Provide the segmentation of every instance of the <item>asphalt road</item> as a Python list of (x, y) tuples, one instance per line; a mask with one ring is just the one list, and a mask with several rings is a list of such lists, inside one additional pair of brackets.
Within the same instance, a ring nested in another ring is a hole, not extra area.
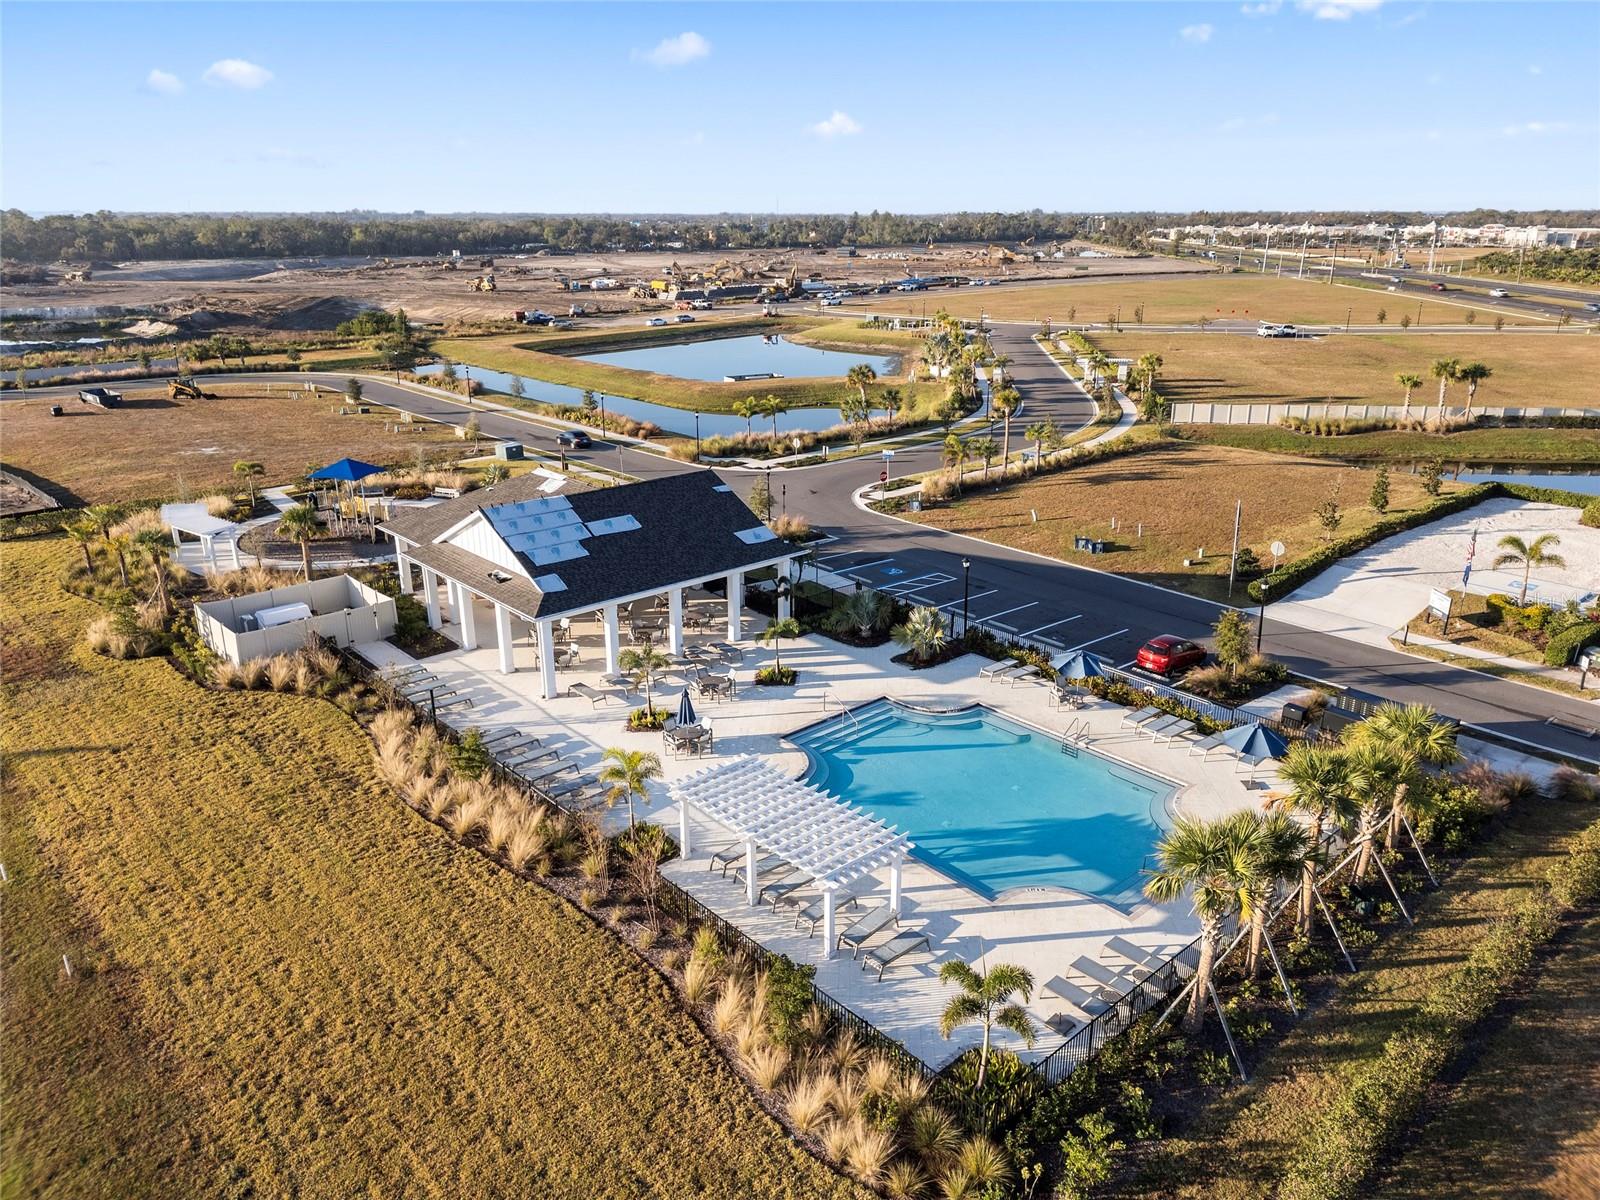
[[(1116, 664), (1128, 663), (1146, 638), (1164, 632), (1205, 640), (1223, 606), (1127, 578), (1033, 555), (862, 509), (852, 499), (856, 489), (876, 481), (885, 464), (879, 456), (774, 471), (720, 468), (718, 473), (744, 495), (767, 473), (776, 510), (799, 514), (834, 537), (816, 550), (819, 567), (908, 600), (940, 608), (958, 627), (963, 614), (1003, 634), (1023, 635), (1063, 650), (1084, 647)], [(1262, 649), (1295, 672), (1370, 697), (1425, 705), (1496, 735), (1586, 760), (1600, 760), (1600, 740), (1547, 722), (1555, 715), (1588, 727), (1600, 725), (1600, 712), (1593, 703), (1266, 619)], [(1011, 357), (1011, 376), (1024, 398), (1024, 413), (1013, 419), (1013, 437), (1048, 412), (1066, 430), (1093, 419), (1094, 404), (1021, 329), (999, 329), (993, 337), (996, 348)], [(555, 428), (525, 417), (488, 412), (434, 394), (369, 379), (364, 382), (366, 399), (431, 420), (462, 426), (475, 415), (484, 435), (515, 440), (552, 454), (559, 453)], [(598, 440), (589, 450), (567, 452), (571, 460), (602, 465), (642, 479), (701, 468), (623, 445)], [(895, 452), (892, 475), (906, 475), (938, 465), (940, 448), (935, 444)], [(343, 388), (343, 376), (306, 372), (291, 377)], [(76, 390), (71, 388), (30, 389), (33, 397)]]

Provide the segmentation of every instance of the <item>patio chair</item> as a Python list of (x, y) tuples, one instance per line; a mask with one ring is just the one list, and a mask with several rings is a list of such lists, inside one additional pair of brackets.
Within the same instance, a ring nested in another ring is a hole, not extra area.
[(709, 728), (699, 725), (693, 725), (676, 728), (663, 729), (664, 745), (677, 756), (691, 754), (698, 756), (710, 748), (712, 740), (712, 734)]
[(1124, 715), (1120, 723), (1123, 728), (1132, 725), (1139, 725), (1164, 712), (1155, 706), (1147, 706), (1138, 710), (1130, 712)]
[(719, 675), (708, 672), (700, 676), (695, 682), (696, 691), (703, 697), (721, 699), (732, 699), (734, 694), (734, 682), (731, 675)]
[(1149, 734), (1156, 738), (1166, 731), (1188, 724), (1182, 718), (1164, 713), (1161, 717), (1142, 722), (1135, 729), (1136, 734)]
[(758, 903), (770, 901), (776, 910), (782, 902), (810, 884), (810, 879), (800, 872), (796, 872), (781, 879), (762, 886), (758, 892)]
[(1184, 973), (1184, 965), (1157, 952), (1138, 945), (1119, 935), (1108, 938), (1106, 949), (1153, 974), (1167, 967), (1169, 962), (1174, 964), (1180, 974)]
[(558, 668), (568, 668), (578, 665), (581, 660), (581, 651), (577, 643), (573, 642), (555, 650), (555, 663)]
[[(808, 924), (808, 937), (814, 936), (817, 928), (824, 916), (824, 898), (818, 897), (797, 912), (796, 923), (797, 928), (803, 923)], [(837, 890), (835, 894), (835, 906), (836, 912), (842, 907), (847, 907), (853, 910), (858, 908), (859, 895), (852, 889), (848, 887)]]
[(625, 703), (625, 696), (617, 691), (609, 689), (598, 689), (582, 683), (572, 683), (569, 689), (570, 693), (589, 700), (593, 709), (609, 701)]
[(878, 979), (881, 980), (886, 970), (900, 959), (913, 952), (920, 946), (924, 950), (931, 952), (931, 939), (926, 933), (918, 930), (906, 930), (898, 933), (888, 941), (867, 951), (863, 959), (863, 970), (875, 965), (878, 969)]
[(992, 663), (979, 670), (979, 678), (985, 680), (992, 679), (1002, 673), (1019, 669), (1023, 665), (1020, 660), (1012, 658), (1001, 662)]
[(1158, 743), (1164, 741), (1170, 744), (1173, 739), (1193, 733), (1195, 729), (1194, 723), (1179, 718), (1177, 725), (1168, 725), (1159, 732), (1153, 732), (1152, 736), (1153, 740)]
[(861, 949), (869, 939), (892, 923), (898, 929), (900, 919), (886, 904), (884, 906), (870, 910), (848, 928), (840, 932), (837, 939), (837, 948), (850, 948), (854, 959)]
[(1200, 754), (1204, 758), (1209, 758), (1210, 752), (1216, 749), (1226, 747), (1223, 733), (1220, 732), (1192, 741), (1188, 748), (1188, 755)]
[(1081, 709), (1087, 697), (1085, 690), (1078, 686), (1057, 681), (1048, 699), (1053, 706), (1069, 708), (1073, 710)]

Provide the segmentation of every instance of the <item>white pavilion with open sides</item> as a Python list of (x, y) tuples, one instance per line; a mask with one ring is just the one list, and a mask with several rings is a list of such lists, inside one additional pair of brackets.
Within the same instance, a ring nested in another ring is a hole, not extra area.
[(821, 957), (833, 958), (836, 940), (836, 904), (842, 892), (887, 866), (889, 873), (889, 908), (897, 917), (901, 912), (902, 866), (913, 845), (907, 836), (875, 817), (816, 788), (790, 778), (759, 757), (739, 756), (672, 782), (670, 791), (679, 809), (679, 849), (685, 860), (692, 856), (691, 813), (697, 813), (728, 830), (743, 845), (746, 900), (752, 908), (759, 903), (758, 854), (764, 849), (811, 879), (823, 902)]
[[(442, 629), (447, 610), (465, 651), (492, 643), (497, 648), (499, 671), (509, 674), (529, 665), (539, 672), (541, 699), (557, 697), (557, 628), (575, 618), (598, 614), (602, 624), (606, 673), (616, 674), (622, 646), (622, 610), (633, 603), (666, 597), (665, 650), (676, 655), (684, 649), (684, 600), (690, 588), (726, 588), (727, 639), (735, 643), (743, 638), (743, 604), (746, 574), (769, 567), (785, 573), (804, 550), (776, 535), (711, 471), (693, 470), (617, 487), (589, 488), (553, 471), (538, 469), (438, 504), (396, 512), (379, 527), (395, 544), (402, 593), (420, 590), (431, 628)], [(787, 616), (788, 597), (779, 595), (779, 616)]]

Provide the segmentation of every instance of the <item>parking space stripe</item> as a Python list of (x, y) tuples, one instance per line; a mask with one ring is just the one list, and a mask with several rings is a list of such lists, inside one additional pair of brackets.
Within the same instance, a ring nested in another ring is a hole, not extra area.
[[(966, 598), (958, 598), (947, 603), (934, 606), (937, 610), (941, 610), (954, 607), (962, 604), (964, 600), (975, 600), (996, 592), (999, 589), (991, 589), (984, 592), (978, 593)], [(983, 618), (977, 618), (977, 623), (982, 623)]]
[(894, 561), (893, 556), (890, 556), (848, 568), (849, 571), (860, 571), (871, 567), (880, 565)]
[(999, 617), (1035, 606), (1038, 602), (1035, 601), (991, 614), (979, 618), (980, 621), (987, 622)]
[(1048, 623), (1029, 630), (1023, 631), (1018, 635), (1022, 637), (1032, 636), (1041, 632), (1080, 618), (1083, 614), (1080, 613), (1064, 619)]
[(1127, 627), (1079, 644), (1068, 648), (1068, 652), (1075, 651), (1120, 635), (1129, 631)]

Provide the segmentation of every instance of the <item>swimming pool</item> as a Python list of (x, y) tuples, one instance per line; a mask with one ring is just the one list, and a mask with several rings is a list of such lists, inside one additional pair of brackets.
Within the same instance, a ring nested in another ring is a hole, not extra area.
[(1060, 887), (1079, 891), (1126, 909), (1138, 903), (1142, 869), (1170, 821), (1166, 809), (1175, 784), (1083, 749), (1065, 754), (1060, 741), (980, 705), (950, 713), (927, 713), (884, 700), (853, 710), (855, 722), (839, 715), (792, 736), (811, 761), (806, 780), (904, 829), (915, 844), (914, 856), (988, 899), (1018, 887)]

